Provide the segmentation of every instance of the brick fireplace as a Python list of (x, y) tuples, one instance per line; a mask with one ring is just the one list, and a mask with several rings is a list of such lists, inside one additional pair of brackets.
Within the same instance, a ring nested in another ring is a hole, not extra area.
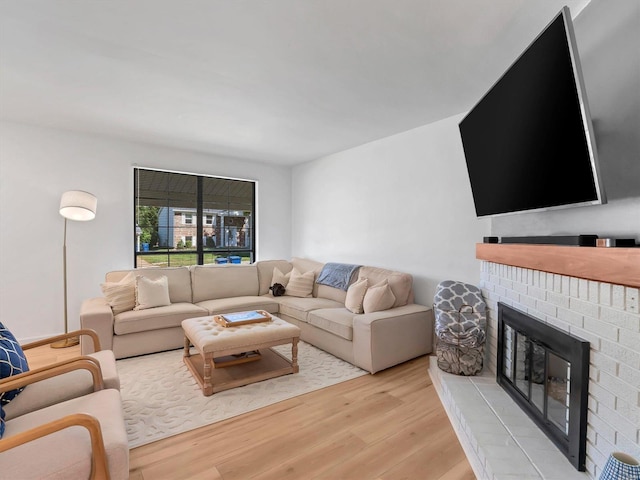
[[(480, 286), (488, 306), (488, 329), (485, 367), (481, 377), (458, 377), (441, 374), (436, 367), (430, 366), (431, 376), (478, 478), (528, 478), (532, 479), (573, 478), (598, 478), (611, 451), (622, 451), (640, 460), (640, 248), (609, 248), (527, 245), (478, 244), (476, 254), (482, 265)], [(509, 305), (543, 322), (588, 341), (590, 345), (586, 461), (586, 472), (578, 472), (564, 459), (556, 459), (553, 452), (544, 450), (549, 447), (515, 412), (507, 399), (495, 387), (497, 350), (498, 302)], [(492, 412), (494, 419), (482, 412)], [(520, 461), (511, 461), (516, 456)]]

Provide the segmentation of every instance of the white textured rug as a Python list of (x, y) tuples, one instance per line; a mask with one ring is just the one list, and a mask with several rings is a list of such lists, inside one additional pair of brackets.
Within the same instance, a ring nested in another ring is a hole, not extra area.
[[(121, 381), (121, 390), (126, 425), (130, 448), (142, 445), (251, 411), (287, 399), (361, 376), (367, 372), (306, 343), (299, 342), (298, 360), (300, 372), (217, 393), (206, 398), (182, 360), (183, 350), (177, 350), (116, 361)], [(284, 345), (274, 348), (289, 359), (291, 352), (291, 345)]]

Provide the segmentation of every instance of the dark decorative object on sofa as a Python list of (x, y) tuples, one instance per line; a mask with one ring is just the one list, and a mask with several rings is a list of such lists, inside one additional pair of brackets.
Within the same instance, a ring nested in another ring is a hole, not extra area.
[(270, 287), (269, 288), (271, 291), (274, 297), (284, 296), (286, 290), (284, 286), (280, 283), (276, 283)]
[(462, 375), (475, 375), (481, 371), (483, 366), (484, 346), (486, 335), (486, 306), (481, 293), (477, 287), (462, 282), (448, 280), (442, 282), (438, 285), (434, 301), (436, 324), (435, 330), (437, 341), (436, 350), (438, 367), (445, 372)]

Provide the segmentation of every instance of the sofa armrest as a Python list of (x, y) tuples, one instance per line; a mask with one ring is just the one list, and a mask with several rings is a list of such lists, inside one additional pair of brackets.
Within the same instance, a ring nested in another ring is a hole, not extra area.
[[(114, 320), (113, 312), (105, 297), (97, 297), (83, 301), (80, 311), (80, 320), (81, 328), (93, 330), (97, 335), (99, 340), (99, 344), (102, 349), (109, 350), (113, 350)], [(96, 351), (93, 342), (89, 342), (84, 336), (81, 336), (81, 355), (87, 355)]]
[(383, 311), (355, 316), (353, 324), (353, 341), (354, 363), (361, 368), (373, 373), (425, 354), (431, 353), (433, 349), (433, 340), (434, 322), (432, 309), (415, 303)]

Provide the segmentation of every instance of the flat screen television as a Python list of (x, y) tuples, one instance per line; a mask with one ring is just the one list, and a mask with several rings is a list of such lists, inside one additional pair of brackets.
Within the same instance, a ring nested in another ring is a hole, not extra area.
[(605, 195), (600, 176), (594, 136), (569, 9), (564, 7), (461, 121), (459, 127), (477, 216), (482, 217), (606, 203)]

